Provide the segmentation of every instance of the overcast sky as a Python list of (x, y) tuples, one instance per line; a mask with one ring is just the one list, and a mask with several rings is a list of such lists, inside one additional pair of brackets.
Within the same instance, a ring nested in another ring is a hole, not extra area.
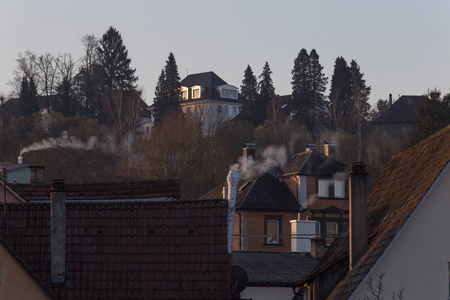
[(272, 77), (277, 95), (290, 94), (293, 62), (301, 49), (316, 49), (327, 77), (331, 80), (336, 57), (343, 56), (349, 63), (353, 58), (358, 62), (368, 85), (372, 86), (371, 103), (392, 93), (395, 99), (400, 95), (420, 95), (435, 87), (446, 93), (450, 91), (450, 0), (368, 1), (353, 0), (343, 1), (296, 0), (288, 1), (245, 1), (241, 0), (213, 1), (143, 1), (40, 0), (0, 0), (0, 91), (7, 95), (12, 90), (7, 81), (12, 79), (19, 53), (30, 50), (39, 55), (48, 52), (52, 54), (69, 53), (78, 60), (84, 53), (80, 38), (85, 34), (95, 34), (99, 39), (109, 26), (114, 26), (120, 32), (139, 79), (138, 84), (144, 91), (144, 98), (148, 104), (152, 103), (156, 81), (170, 52), (174, 53), (182, 79), (188, 70), (189, 74), (213, 71), (229, 84), (240, 87), (246, 66), (250, 65), (257, 77), (261, 74), (264, 63), (268, 62), (273, 72)]

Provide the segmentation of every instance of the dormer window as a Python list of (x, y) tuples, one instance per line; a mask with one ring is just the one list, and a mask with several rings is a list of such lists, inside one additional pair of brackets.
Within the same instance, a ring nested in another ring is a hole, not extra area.
[(238, 99), (238, 95), (237, 88), (233, 86), (229, 85), (225, 85), (218, 87), (218, 89), (217, 89), (221, 96), (221, 98), (232, 99)]
[(181, 87), (181, 99), (184, 100), (188, 100), (188, 99), (189, 93), (188, 95), (189, 89), (186, 87)]
[(201, 86), (195, 86), (191, 88), (192, 90), (192, 99), (197, 99), (201, 97)]

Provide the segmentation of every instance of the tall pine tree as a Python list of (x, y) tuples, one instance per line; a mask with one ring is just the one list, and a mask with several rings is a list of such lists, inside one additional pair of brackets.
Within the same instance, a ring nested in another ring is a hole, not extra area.
[(180, 79), (176, 62), (173, 53), (170, 53), (168, 59), (165, 66), (160, 75), (155, 89), (154, 108), (154, 114), (156, 121), (161, 121), (165, 114), (170, 110), (174, 110), (179, 109), (180, 105), (179, 103), (180, 99)]
[(37, 88), (32, 77), (28, 80), (26, 76), (23, 76), (20, 91), (20, 114), (28, 118), (32, 116), (34, 113), (39, 111), (38, 97), (37, 92)]
[(138, 79), (134, 74), (136, 70), (130, 67), (131, 60), (128, 56), (128, 51), (123, 43), (121, 35), (112, 25), (101, 38), (97, 50), (100, 64), (104, 70), (105, 82), (106, 87), (110, 90), (118, 90), (120, 87), (126, 91), (136, 88), (135, 83)]
[(331, 85), (329, 99), (330, 100), (329, 109), (331, 116), (331, 124), (334, 129), (340, 129), (347, 130), (347, 121), (350, 116), (350, 114), (352, 103), (350, 80), (350, 72), (347, 63), (343, 57), (337, 57), (335, 63), (333, 75), (331, 81)]
[(324, 94), (328, 80), (323, 71), (323, 67), (319, 61), (319, 56), (314, 48), (312, 49), (309, 55), (310, 59), (309, 73), (310, 77), (311, 87), (311, 96), (313, 100), (313, 128), (311, 132), (314, 138), (319, 135), (319, 131), (320, 123), (324, 121), (324, 117), (326, 109), (326, 103)]
[(263, 73), (259, 76), (260, 80), (258, 84), (258, 88), (259, 98), (257, 109), (258, 124), (262, 123), (266, 118), (266, 112), (267, 106), (271, 98), (275, 96), (275, 89), (273, 85), (273, 82), (271, 78), (272, 71), (270, 69), (268, 62), (266, 62), (263, 68)]
[(361, 130), (361, 126), (368, 120), (371, 105), (368, 103), (369, 97), (371, 90), (371, 86), (367, 87), (365, 79), (363, 77), (364, 74), (360, 72), (360, 67), (356, 61), (352, 60), (350, 64), (349, 70), (350, 76), (351, 101), (350, 118), (348, 118), (347, 129), (349, 133), (357, 134), (356, 130)]
[(257, 80), (253, 73), (253, 72), (249, 64), (244, 73), (244, 78), (240, 87), (241, 91), (242, 108), (241, 113), (242, 119), (247, 121), (255, 125), (259, 124), (258, 123), (257, 112), (257, 103), (258, 99), (257, 86)]
[(307, 127), (310, 132), (313, 127), (313, 122), (314, 100), (311, 96), (311, 88), (310, 65), (310, 58), (306, 50), (307, 49), (302, 48), (297, 57), (294, 61), (294, 66), (292, 72), (292, 85), (293, 93), (294, 107), (297, 112), (295, 117)]

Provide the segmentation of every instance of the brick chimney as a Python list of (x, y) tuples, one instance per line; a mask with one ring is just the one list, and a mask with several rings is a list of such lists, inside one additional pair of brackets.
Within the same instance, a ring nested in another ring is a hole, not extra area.
[(51, 259), (51, 281), (54, 286), (63, 286), (66, 281), (66, 224), (65, 201), (65, 187), (64, 180), (52, 180), (51, 185)]
[(350, 208), (349, 225), (349, 266), (351, 270), (358, 260), (366, 250), (368, 237), (367, 232), (367, 176), (365, 162), (353, 162), (351, 166), (349, 185), (350, 195), (350, 199), (349, 204)]
[(326, 156), (330, 158), (335, 158), (335, 145), (333, 141), (325, 141), (324, 144), (324, 151)]
[[(244, 143), (243, 148), (243, 170), (244, 174), (248, 169), (250, 165), (255, 159), (256, 145), (253, 143)], [(250, 158), (251, 156), (251, 160)]]

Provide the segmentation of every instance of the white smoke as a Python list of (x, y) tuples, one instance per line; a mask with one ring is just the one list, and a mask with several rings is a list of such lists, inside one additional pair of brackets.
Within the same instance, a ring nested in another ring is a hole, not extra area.
[(69, 136), (67, 131), (63, 131), (60, 137), (56, 138), (49, 138), (33, 144), (29, 146), (22, 149), (20, 153), (20, 156), (25, 153), (32, 151), (45, 150), (43, 149), (62, 148), (79, 149), (88, 150), (99, 149), (107, 153), (117, 153), (118, 147), (113, 137), (107, 137), (107, 140), (103, 142), (98, 140), (97, 136), (92, 136), (88, 138), (86, 142), (79, 139), (74, 136)]
[(282, 146), (270, 146), (264, 150), (261, 156), (261, 161), (257, 160), (253, 160), (251, 156), (247, 158), (247, 171), (245, 171), (245, 165), (243, 156), (239, 157), (238, 162), (230, 167), (230, 170), (238, 170), (242, 178), (247, 180), (252, 178), (258, 175), (260, 176), (265, 174), (269, 172), (273, 169), (278, 167), (282, 168), (286, 165), (288, 156), (286, 148)]

